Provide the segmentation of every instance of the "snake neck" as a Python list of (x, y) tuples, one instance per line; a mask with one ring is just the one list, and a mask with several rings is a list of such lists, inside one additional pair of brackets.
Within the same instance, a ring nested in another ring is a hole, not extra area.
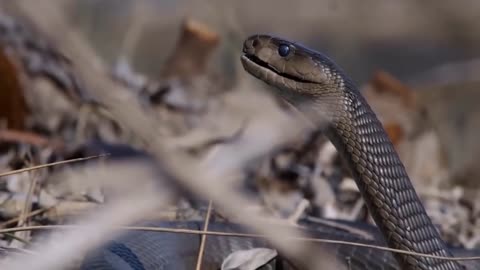
[[(394, 248), (441, 256), (452, 256), (427, 214), (418, 196), (394, 147), (377, 117), (358, 90), (354, 89), (344, 89), (340, 95), (332, 98), (318, 97), (317, 103), (327, 108), (330, 113), (331, 122), (326, 131), (327, 135), (348, 164), (354, 178), (371, 214), (389, 246)], [(462, 269), (456, 262), (400, 254), (396, 254), (397, 260), (406, 269)]]

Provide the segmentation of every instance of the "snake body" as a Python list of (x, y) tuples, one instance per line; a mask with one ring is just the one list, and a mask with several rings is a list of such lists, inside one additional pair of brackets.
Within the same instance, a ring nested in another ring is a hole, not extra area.
[[(200, 243), (201, 235), (143, 231), (131, 231), (125, 235), (100, 247), (89, 254), (83, 262), (81, 270), (186, 270), (195, 269)], [(345, 245), (325, 245), (335, 256), (339, 265), (344, 265), (353, 270), (375, 269), (384, 270), (399, 270), (398, 265), (390, 252)], [(219, 270), (224, 259), (230, 254), (235, 251), (263, 247), (269, 247), (268, 243), (262, 239), (240, 237), (208, 236), (202, 265), (202, 270)], [(309, 221), (308, 218), (300, 221), (303, 231), (311, 237), (353, 241), (358, 243), (385, 245), (378, 233), (373, 240), (368, 240), (335, 227)], [(141, 225), (166, 228), (175, 228), (197, 230), (202, 230), (203, 222), (187, 221), (164, 222), (151, 222)], [(218, 222), (214, 222), (209, 225), (209, 231), (245, 233), (250, 231), (237, 224)], [(278, 258), (275, 262), (271, 262), (262, 269), (280, 269), (287, 270), (295, 268), (286, 261)], [(346, 222), (347, 226), (352, 226), (357, 229), (364, 229), (353, 223)]]
[[(339, 67), (327, 57), (296, 43), (266, 35), (255, 35), (245, 40), (241, 59), (245, 70), (254, 76), (276, 88), (275, 92), (314, 120), (318, 117), (324, 117), (330, 121), (325, 131), (327, 135), (347, 162), (365, 201), (381, 233), (375, 233), (375, 240), (368, 240), (334, 228), (319, 224), (304, 224), (311, 236), (366, 243), (374, 243), (399, 249), (447, 257), (452, 257), (452, 250), (448, 249), (427, 214), (412, 185), (401, 161), (380, 122), (357, 88)], [(193, 269), (198, 254), (199, 236), (149, 232), (129, 232), (127, 235), (94, 251), (87, 256), (82, 266), (82, 270), (98, 270), (123, 269), (127, 270), (178, 269)], [(443, 270), (464, 269), (458, 262), (401, 254), (393, 255), (389, 252), (341, 245), (327, 247), (336, 251), (338, 262), (354, 270), (377, 269), (434, 269)], [(208, 237), (203, 269), (219, 269), (224, 258), (230, 253), (236, 250), (254, 247), (263, 247), (268, 244), (257, 239), (232, 237)], [(169, 227), (182, 227), (192, 229), (201, 229), (202, 225), (197, 222), (163, 222), (150, 225)], [(211, 230), (231, 231), (233, 224), (209, 224)], [(479, 263), (468, 262), (464, 264), (467, 269), (480, 269)], [(281, 267), (276, 268), (270, 265), (262, 269), (292, 269), (286, 264), (280, 263)], [(467, 250), (460, 250), (459, 254), (466, 255)]]

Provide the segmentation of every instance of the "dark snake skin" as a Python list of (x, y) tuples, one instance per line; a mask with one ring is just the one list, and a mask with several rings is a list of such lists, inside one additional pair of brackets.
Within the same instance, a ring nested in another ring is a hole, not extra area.
[[(296, 43), (267, 35), (256, 35), (247, 39), (244, 44), (242, 62), (246, 71), (263, 81), (277, 88), (277, 93), (285, 98), (290, 103), (304, 112), (314, 120), (318, 116), (324, 116), (330, 121), (326, 133), (347, 162), (352, 172), (363, 197), (375, 221), (389, 246), (394, 248), (442, 256), (452, 256), (426, 212), (409, 178), (403, 165), (382, 125), (366, 101), (351, 81), (337, 65), (327, 57)], [(405, 269), (462, 269), (457, 262), (400, 254), (396, 254), (397, 261)]]

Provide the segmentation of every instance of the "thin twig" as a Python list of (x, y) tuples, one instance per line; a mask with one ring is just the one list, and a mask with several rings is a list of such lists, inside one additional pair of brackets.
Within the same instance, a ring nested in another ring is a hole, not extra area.
[(47, 146), (52, 143), (49, 139), (45, 137), (35, 133), (16, 130), (10, 129), (6, 130), (0, 130), (0, 141), (15, 142), (29, 144), (42, 147), (43, 146)]
[[(18, 221), (17, 226), (19, 227), (27, 225), (27, 220), (28, 220), (27, 216), (30, 214), (31, 210), (31, 203), (37, 184), (37, 176), (34, 171), (30, 171), (29, 174), (30, 181), (26, 198), (21, 212)], [(19, 233), (15, 233), (15, 237), (19, 239), (26, 239), (30, 236), (30, 232), (17, 232)], [(19, 247), (19, 243), (21, 245), (25, 244), (25, 240), (20, 242), (13, 241), (11, 244), (12, 247)]]
[[(201, 239), (200, 246), (198, 254), (196, 269), (196, 270), (200, 270), (201, 268), (202, 261), (204, 252), (205, 244), (207, 235), (206, 234), (202, 234)], [(211, 214), (212, 206), (212, 202), (210, 199), (209, 203), (205, 221), (204, 225), (203, 232), (207, 232), (208, 230), (209, 223)]]
[(30, 182), (26, 198), (25, 199), (24, 205), (21, 212), (18, 221), (18, 225), (16, 226), (22, 226), (26, 224), (27, 218), (31, 211), (31, 203), (34, 192), (37, 185), (37, 176), (32, 173), (29, 174), (30, 178)]
[[(370, 248), (384, 251), (388, 251), (401, 254), (413, 255), (418, 256), (435, 259), (455, 261), (480, 260), (480, 256), (460, 257), (447, 257), (421, 253), (414, 252), (385, 247), (377, 245), (338, 240), (320, 238), (298, 237), (293, 237), (285, 236), (284, 239), (289, 240), (318, 243), (335, 244), (361, 247)], [(256, 238), (268, 239), (270, 237), (260, 234), (238, 233), (211, 231), (205, 231), (185, 229), (141, 226), (119, 226), (117, 227), (111, 227), (111, 229), (116, 229), (138, 231), (166, 232), (173, 233), (177, 233), (203, 235), (233, 237)], [(6, 233), (29, 230), (43, 230), (66, 229), (73, 229), (82, 228), (86, 226), (70, 225), (45, 225), (43, 226), (33, 226), (18, 228), (1, 229), (0, 233)]]
[[(26, 218), (30, 218), (34, 216), (38, 215), (47, 211), (55, 207), (56, 206), (52, 206), (52, 207), (38, 209), (29, 213), (29, 214), (24, 217)], [(4, 228), (8, 226), (18, 222), (20, 219), (20, 217), (16, 217), (16, 218), (11, 219), (2, 223), (0, 223), (0, 228)]]
[[(16, 235), (13, 233), (6, 233), (7, 236), (11, 238), (24, 244), (25, 245), (29, 244), (29, 241), (21, 237)], [(12, 247), (15, 248), (19, 248), (17, 247)]]
[(18, 170), (9, 171), (4, 173), (0, 173), (0, 178), (3, 177), (11, 175), (20, 173), (27, 172), (44, 168), (60, 165), (77, 162), (90, 160), (91, 159), (99, 158), (104, 157), (110, 155), (108, 154), (100, 154), (102, 155), (98, 155), (81, 158), (67, 160), (61, 161), (45, 164), (40, 165), (27, 168), (18, 169)]

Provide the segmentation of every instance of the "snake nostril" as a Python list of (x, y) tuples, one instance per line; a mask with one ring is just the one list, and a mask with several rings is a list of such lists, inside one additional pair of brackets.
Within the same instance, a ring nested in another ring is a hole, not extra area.
[(258, 39), (256, 38), (250, 38), (252, 39), (248, 39), (244, 42), (243, 51), (245, 53), (254, 53), (256, 47), (259, 46), (260, 43)]

